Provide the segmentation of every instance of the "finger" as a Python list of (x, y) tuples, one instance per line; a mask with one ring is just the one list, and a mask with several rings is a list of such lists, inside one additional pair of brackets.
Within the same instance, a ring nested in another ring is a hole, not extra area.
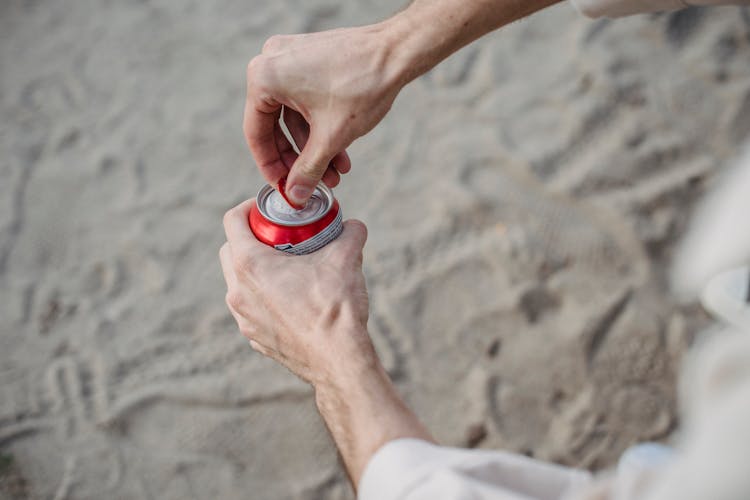
[(232, 263), (233, 262), (231, 250), (229, 243), (225, 242), (220, 249), (219, 254), (220, 263), (223, 275), (228, 288), (236, 284), (237, 280)]
[(255, 340), (249, 340), (248, 342), (252, 349), (266, 357), (270, 358), (277, 362), (284, 364), (285, 358), (281, 353), (271, 348), (267, 347), (260, 343)]
[(284, 164), (276, 144), (275, 124), (278, 114), (260, 112), (253, 108), (252, 104), (248, 102), (245, 107), (243, 127), (247, 143), (257, 166), (262, 175), (270, 184), (274, 184), (288, 173), (288, 168)]
[(334, 157), (332, 162), (334, 166), (339, 173), (344, 174), (348, 173), (351, 169), (351, 159), (346, 151), (342, 151)]
[(261, 56), (253, 59), (248, 66), (247, 75), (247, 91), (243, 122), (243, 131), (250, 150), (261, 173), (270, 183), (275, 184), (288, 170), (284, 165), (276, 143), (275, 127), (281, 112), (281, 104), (269, 96), (261, 83), (269, 79), (269, 66)]
[(364, 223), (358, 220), (352, 219), (344, 222), (344, 227), (342, 233), (330, 246), (334, 249), (343, 249), (348, 254), (362, 255), (361, 254), (367, 239), (368, 232)]
[(226, 212), (223, 221), (226, 237), (231, 249), (232, 261), (236, 262), (239, 257), (245, 260), (251, 260), (265, 256), (273, 256), (275, 251), (268, 246), (257, 240), (250, 227), (249, 222), (249, 213), (256, 200), (254, 198), (243, 202)]
[(304, 148), (309, 136), (309, 125), (302, 115), (294, 109), (287, 107), (285, 107), (283, 111), (283, 120), (297, 148), (298, 153)]
[(225, 302), (230, 313), (234, 319), (241, 333), (246, 335), (242, 332), (246, 331), (246, 320), (238, 309), (244, 305), (245, 298), (235, 292), (231, 292), (232, 289), (237, 287), (233, 284), (228, 290), (225, 296)]
[(242, 334), (243, 331), (243, 325), (245, 321), (244, 317), (243, 317), (229, 299), (229, 295), (227, 295), (227, 299), (226, 301), (227, 307), (235, 321)]
[(283, 171), (276, 181), (273, 185), (277, 186), (279, 180), (287, 177), (288, 173), (298, 156), (292, 145), (283, 131), (280, 123), (278, 120), (275, 124), (275, 138), (277, 149), (279, 153), (281, 161), (284, 167)]
[(329, 166), (326, 170), (321, 180), (329, 187), (332, 188), (336, 187), (340, 181), (340, 174), (336, 169), (331, 166)]
[(271, 350), (263, 346), (256, 341), (251, 339), (249, 339), (249, 345), (256, 351), (263, 355), (268, 357), (272, 357), (271, 354)]
[(291, 37), (282, 35), (274, 35), (266, 40), (262, 48), (262, 53), (267, 54), (274, 54), (279, 52), (289, 45), (291, 41)]
[(242, 316), (237, 309), (239, 305), (239, 301), (236, 296), (231, 294), (230, 290), (237, 287), (237, 278), (234, 270), (232, 253), (228, 241), (220, 248), (219, 257), (221, 266), (225, 281), (227, 285), (227, 293), (225, 297), (225, 302), (229, 311), (235, 320), (239, 327), (243, 320)]
[(240, 333), (245, 337), (249, 339), (255, 339), (258, 335), (258, 331), (252, 319), (246, 317), (240, 312), (235, 304), (234, 300), (228, 292), (226, 303), (229, 311), (237, 324)]
[[(298, 112), (285, 106), (283, 113), (283, 119), (291, 135), (293, 140), (299, 151), (303, 149), (307, 142), (309, 134), (309, 125), (302, 115)], [(347, 151), (342, 151), (334, 156), (333, 160), (329, 164), (329, 168), (333, 167), (340, 173), (346, 173), (350, 171), (351, 167), (351, 161)], [(325, 183), (330, 187), (334, 187), (339, 183), (333, 184)]]
[(258, 352), (280, 363), (285, 365), (288, 358), (281, 352), (275, 348), (269, 347), (266, 343), (262, 343), (255, 339), (253, 339), (248, 341), (251, 347)]
[(312, 130), (307, 142), (293, 166), (287, 179), (288, 195), (293, 203), (300, 206), (305, 205), (322, 177), (336, 152), (331, 149), (329, 141), (321, 135)]

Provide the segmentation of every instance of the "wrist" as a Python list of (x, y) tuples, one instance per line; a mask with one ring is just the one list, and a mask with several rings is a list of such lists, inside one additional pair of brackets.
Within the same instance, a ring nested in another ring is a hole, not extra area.
[(469, 2), (458, 0), (414, 0), (407, 8), (380, 24), (384, 27), (385, 39), (390, 62), (394, 67), (402, 86), (428, 71), (456, 51), (488, 33), (514, 21), (561, 1), (562, 0), (530, 0), (522, 2), (515, 0), (492, 0)]
[(330, 333), (328, 346), (324, 346), (325, 354), (319, 376), (312, 383), (315, 393), (324, 397), (346, 397), (357, 391), (360, 381), (378, 376), (383, 369), (365, 326), (360, 326), (347, 321), (348, 325), (339, 325)]
[(383, 30), (383, 35), (382, 39), (386, 50), (388, 70), (392, 78), (399, 87), (403, 87), (432, 68), (439, 63), (441, 59), (437, 54), (435, 40), (435, 33), (431, 33), (431, 28), (420, 19), (421, 12), (412, 5), (379, 24)]
[(317, 407), (340, 451), (355, 489), (367, 463), (377, 450), (388, 442), (396, 439), (409, 437), (434, 442), (432, 437), (413, 412), (405, 405), (377, 356), (367, 359), (362, 358), (359, 362), (338, 371), (338, 376), (325, 383), (315, 386), (315, 398)]
[[(468, 3), (461, 1), (453, 1), (415, 0), (405, 9), (384, 22), (388, 34), (386, 38), (389, 48), (390, 58), (401, 81), (405, 85), (428, 71), (459, 49), (498, 26), (493, 19), (496, 15), (490, 15), (484, 11), (487, 7), (481, 3)], [(493, 5), (493, 13), (500, 10)]]

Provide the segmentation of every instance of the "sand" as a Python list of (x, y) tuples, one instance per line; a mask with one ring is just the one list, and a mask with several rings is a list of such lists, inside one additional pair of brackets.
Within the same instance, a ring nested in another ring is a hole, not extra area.
[[(564, 4), (496, 33), (461, 52), (403, 91), (385, 122), (350, 148), (355, 167), (336, 191), (346, 215), (365, 221), (371, 231), (364, 262), (372, 301), (370, 331), (385, 364), (414, 409), (444, 444), (512, 450), (570, 465), (599, 469), (611, 465), (623, 449), (638, 440), (667, 440), (678, 424), (673, 383), (683, 352), (707, 320), (696, 304), (679, 305), (668, 295), (668, 264), (694, 203), (750, 130), (750, 10), (724, 8), (593, 22)], [(403, 2), (280, 1), (5, 1), (0, 11), (0, 498), (89, 499), (280, 499), (337, 500), (353, 498), (328, 435), (316, 413), (310, 388), (251, 350), (237, 332), (223, 302), (225, 291), (217, 259), (223, 211), (256, 192), (261, 183), (241, 134), (245, 66), (268, 36), (366, 23), (386, 17)]]

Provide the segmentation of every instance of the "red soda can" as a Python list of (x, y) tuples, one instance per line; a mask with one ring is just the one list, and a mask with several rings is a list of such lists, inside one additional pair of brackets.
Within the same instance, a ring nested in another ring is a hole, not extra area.
[(342, 215), (338, 201), (334, 197), (331, 189), (321, 183), (316, 188), (307, 204), (299, 210), (290, 205), (283, 194), (269, 185), (264, 185), (259, 192), (249, 214), (249, 224), (258, 240), (279, 250), (296, 255), (302, 255), (312, 253), (326, 245), (338, 237), (343, 229)]

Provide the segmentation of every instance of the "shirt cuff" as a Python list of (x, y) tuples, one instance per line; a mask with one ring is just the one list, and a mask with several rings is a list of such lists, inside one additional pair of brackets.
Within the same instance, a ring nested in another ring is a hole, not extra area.
[(370, 459), (364, 471), (359, 485), (358, 500), (389, 500), (402, 498), (409, 490), (416, 486), (428, 471), (445, 464), (445, 460), (441, 453), (435, 453), (436, 446), (424, 440), (409, 438), (404, 438), (390, 441), (380, 448)]
[(392, 441), (380, 448), (369, 461), (363, 473), (359, 486), (358, 500), (402, 500), (438, 472), (452, 470), (462, 473), (467, 483), (482, 477), (484, 484), (491, 483), (498, 492), (513, 493), (530, 498), (559, 498), (564, 494), (578, 488), (592, 480), (589, 472), (543, 462), (520, 455), (500, 451), (459, 449), (439, 446), (420, 439), (405, 438)]

